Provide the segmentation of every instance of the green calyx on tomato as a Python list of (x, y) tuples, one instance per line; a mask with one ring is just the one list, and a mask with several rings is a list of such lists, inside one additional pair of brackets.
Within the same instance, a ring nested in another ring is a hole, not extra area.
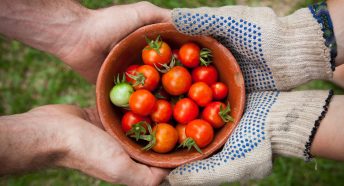
[(211, 62), (212, 64), (212, 54), (210, 49), (206, 48), (202, 48), (200, 52), (200, 62), (201, 66), (208, 66)]
[(189, 151), (193, 146), (199, 153), (203, 154), (203, 153), (196, 143), (194, 139), (193, 141), (193, 139), (189, 137), (185, 139), (178, 147), (178, 148), (183, 147), (184, 149), (186, 146)]
[(229, 102), (226, 107), (227, 108), (223, 108), (221, 104), (220, 106), (220, 110), (219, 113), (218, 113), (221, 118), (223, 121), (224, 122), (231, 122), (229, 121), (233, 122), (234, 120), (230, 115), (230, 111), (231, 111)]
[(127, 73), (125, 74), (136, 82), (132, 85), (135, 86), (140, 85), (144, 85), (146, 78), (143, 73), (140, 73), (136, 72), (135, 75)]
[(170, 71), (174, 66), (179, 66), (177, 65), (176, 64), (176, 58), (173, 56), (172, 55), (171, 62), (170, 61), (169, 65), (165, 64), (158, 64), (162, 66), (161, 67), (160, 69), (155, 63), (154, 65), (156, 69), (160, 72), (164, 74)]
[(126, 131), (126, 135), (132, 137), (136, 139), (136, 141), (138, 141), (142, 135), (146, 134), (147, 131), (146, 130), (144, 126), (142, 125), (146, 125), (148, 129), (150, 126), (147, 122), (143, 121), (141, 121), (133, 125), (131, 129), (127, 132)]
[[(154, 147), (156, 143), (156, 131), (153, 131), (150, 125), (145, 122), (140, 122), (136, 124), (134, 124), (132, 129), (134, 129), (132, 132), (132, 134), (129, 134), (131, 138), (132, 137), (133, 137), (138, 141), (139, 139), (144, 140), (149, 142), (146, 146), (142, 148), (143, 150), (147, 151)], [(145, 123), (147, 127), (149, 134), (147, 135), (142, 135), (142, 133), (146, 134), (146, 130), (142, 125), (142, 123)], [(130, 132), (130, 130), (127, 134), (129, 133)], [(137, 128), (137, 129), (134, 128), (138, 127)]]
[(149, 125), (147, 126), (149, 134), (147, 135), (140, 135), (139, 139), (140, 138), (141, 139), (149, 142), (146, 146), (142, 148), (142, 149), (147, 151), (154, 147), (156, 143), (156, 131), (153, 132), (151, 126)]
[(129, 101), (129, 99), (131, 95), (134, 91), (133, 87), (127, 82), (126, 83), (126, 78), (124, 73), (121, 81), (119, 75), (117, 76), (117, 80), (115, 77), (115, 86), (111, 89), (110, 94), (110, 99), (113, 104), (120, 107), (128, 107)]
[(148, 38), (145, 36), (146, 41), (149, 47), (149, 49), (153, 49), (154, 50), (160, 55), (161, 55), (160, 52), (160, 50), (159, 50), (161, 47), (163, 43), (161, 38), (159, 34), (155, 40), (152, 40)]

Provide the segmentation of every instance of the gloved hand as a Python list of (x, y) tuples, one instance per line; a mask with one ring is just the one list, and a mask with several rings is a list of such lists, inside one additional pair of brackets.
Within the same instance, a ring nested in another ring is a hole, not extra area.
[(187, 34), (196, 35), (209, 35), (215, 38), (230, 49), (230, 50), (236, 58), (244, 74), (245, 83), (248, 91), (267, 90), (288, 90), (298, 85), (313, 79), (331, 79), (334, 68), (334, 58), (336, 54), (336, 47), (331, 20), (328, 13), (325, 5), (316, 5), (311, 8), (312, 12), (307, 8), (300, 9), (290, 16), (282, 17), (277, 17), (273, 11), (269, 8), (253, 8), (241, 6), (229, 6), (218, 8), (174, 9), (172, 13), (172, 20), (179, 31)]
[(212, 36), (216, 38), (230, 49), (236, 58), (243, 72), (247, 91), (246, 110), (238, 126), (225, 145), (222, 151), (207, 159), (183, 165), (172, 171), (168, 177), (170, 184), (175, 185), (217, 185), (221, 183), (256, 178), (262, 178), (270, 173), (272, 166), (272, 155), (284, 155), (304, 158), (307, 160), (311, 158), (310, 149), (312, 141), (320, 122), (325, 115), (333, 92), (319, 91), (282, 92), (278, 90), (287, 90), (312, 79), (328, 79), (332, 77), (335, 52), (333, 48), (333, 43), (329, 42), (324, 38), (330, 38), (331, 34), (324, 37), (323, 32), (325, 28), (324, 24), (318, 24), (323, 20), (317, 16), (318, 11), (313, 9), (314, 14), (308, 9), (302, 9), (287, 17), (278, 18), (270, 8), (251, 8), (239, 6), (232, 7), (188, 9), (175, 9), (172, 13), (172, 18), (177, 29), (183, 33), (195, 35), (199, 34)]

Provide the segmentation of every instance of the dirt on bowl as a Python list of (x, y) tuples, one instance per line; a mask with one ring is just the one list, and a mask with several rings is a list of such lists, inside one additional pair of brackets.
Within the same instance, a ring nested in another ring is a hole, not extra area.
[[(132, 33), (115, 46), (108, 55), (102, 66), (98, 76), (96, 88), (96, 99), (98, 112), (103, 125), (107, 132), (117, 140), (131, 157), (136, 160), (147, 165), (165, 168), (173, 168), (189, 162), (206, 158), (222, 147), (238, 124), (243, 113), (245, 101), (245, 90), (243, 77), (239, 67), (235, 59), (228, 49), (212, 38), (207, 36), (191, 36), (180, 33), (176, 30), (172, 24), (168, 23), (161, 23), (159, 24), (149, 25), (141, 28)], [(216, 131), (213, 141), (206, 147), (202, 149), (203, 154), (198, 153), (196, 150), (179, 149), (165, 154), (160, 154), (150, 150), (148, 151), (142, 150), (142, 146), (126, 136), (121, 127), (121, 123), (122, 113), (121, 109), (112, 104), (109, 97), (109, 93), (114, 84), (114, 77), (124, 72), (129, 65), (136, 64), (142, 64), (141, 55), (141, 51), (146, 45), (145, 37), (152, 38), (156, 38), (158, 35), (173, 48), (176, 48), (187, 42), (192, 42), (196, 43), (200, 46), (210, 49), (213, 55), (213, 65), (217, 68), (219, 75), (219, 81), (225, 83), (229, 88), (229, 94), (227, 100), (230, 104), (231, 108), (231, 115), (234, 119), (234, 122), (230, 122), (220, 129)]]

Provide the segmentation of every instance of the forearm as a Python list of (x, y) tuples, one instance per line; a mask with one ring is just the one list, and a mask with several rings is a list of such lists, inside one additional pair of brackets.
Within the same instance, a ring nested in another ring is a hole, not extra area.
[(333, 98), (329, 106), (328, 112), (322, 121), (318, 129), (311, 147), (311, 155), (318, 156), (331, 159), (344, 161), (344, 126), (343, 128), (344, 122), (344, 95), (337, 95), (333, 97)]
[(334, 29), (334, 33), (336, 38), (337, 50), (336, 64), (337, 66), (344, 63), (344, 23), (343, 19), (344, 15), (344, 1), (342, 0), (327, 0), (328, 8), (330, 14)]
[[(77, 43), (80, 38), (74, 34), (75, 30), (82, 21), (81, 21), (89, 11), (72, 0), (61, 0), (57, 1), (51, 0), (2, 0), (0, 3), (0, 33), (7, 37), (15, 39), (25, 43), (35, 48), (52, 53), (58, 56), (61, 49), (69, 46), (73, 46), (73, 43)], [(68, 46), (66, 42), (70, 42)]]
[[(27, 113), (0, 117), (0, 176), (13, 173), (17, 173), (25, 171), (34, 170), (53, 165), (66, 155), (67, 153), (63, 147), (62, 142), (58, 140), (59, 138), (59, 134), (57, 128), (54, 130), (54, 126), (59, 126), (49, 123), (38, 122), (36, 114), (31, 112)], [(50, 130), (45, 130), (47, 125), (50, 125)], [(50, 132), (54, 131), (54, 133)]]

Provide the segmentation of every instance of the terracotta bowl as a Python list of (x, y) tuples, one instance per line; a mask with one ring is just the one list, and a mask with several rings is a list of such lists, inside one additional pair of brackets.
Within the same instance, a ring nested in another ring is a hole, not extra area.
[[(119, 142), (132, 158), (142, 163), (153, 166), (167, 168), (173, 168), (192, 161), (203, 159), (209, 156), (224, 145), (233, 130), (238, 124), (244, 110), (245, 98), (245, 88), (242, 74), (238, 65), (235, 59), (228, 49), (223, 46), (213, 38), (205, 36), (190, 36), (179, 33), (170, 23), (162, 23), (143, 27), (137, 30), (125, 38), (112, 49), (102, 66), (98, 76), (96, 88), (96, 98), (99, 115), (105, 129), (111, 135)], [(173, 48), (179, 47), (184, 43), (191, 41), (196, 43), (202, 47), (209, 48), (213, 53), (213, 65), (218, 69), (220, 81), (226, 84), (229, 88), (229, 93), (228, 100), (232, 109), (231, 114), (235, 121), (227, 124), (217, 131), (211, 144), (202, 150), (203, 154), (198, 153), (195, 149), (188, 151), (184, 149), (177, 150), (166, 154), (161, 154), (153, 152), (152, 150), (148, 151), (141, 150), (142, 146), (126, 136), (121, 127), (121, 121), (122, 113), (120, 109), (115, 107), (110, 101), (109, 97), (109, 93), (114, 84), (114, 76), (125, 71), (128, 66), (135, 63), (142, 64), (141, 57), (141, 50), (146, 46), (145, 35), (149, 38), (156, 38), (158, 35)]]

